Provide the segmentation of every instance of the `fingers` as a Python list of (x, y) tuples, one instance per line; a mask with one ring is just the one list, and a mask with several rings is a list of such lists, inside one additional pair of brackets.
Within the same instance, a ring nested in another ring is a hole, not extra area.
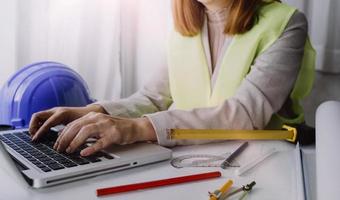
[(67, 148), (66, 151), (68, 153), (72, 153), (83, 144), (85, 143), (87, 139), (96, 135), (96, 134), (99, 130), (99, 128), (97, 124), (89, 124), (91, 125), (87, 125), (81, 128), (79, 132), (71, 142)]
[[(57, 112), (51, 115), (43, 124), (34, 134), (33, 132), (33, 136), (32, 140), (34, 141), (40, 138), (44, 134), (48, 132), (51, 127), (61, 124), (64, 120), (64, 113), (60, 112)], [(34, 127), (33, 125), (33, 127), (32, 130)], [(47, 117), (47, 114), (46, 115)]]
[[(87, 127), (87, 125), (93, 124), (96, 123), (97, 118), (95, 118), (92, 113), (91, 115), (87, 115), (83, 117), (78, 119), (66, 126), (66, 127), (62, 132), (57, 139), (55, 144), (54, 147), (57, 151), (62, 152), (67, 148), (77, 135), (78, 135), (82, 134), (80, 129)], [(86, 135), (81, 137), (88, 137), (83, 141), (85, 142), (87, 138), (91, 137), (94, 129), (93, 130), (93, 126), (91, 129), (87, 128), (82, 131), (85, 131)]]
[(59, 135), (53, 147), (56, 151), (57, 150), (59, 146), (60, 142), (60, 141), (64, 136), (65, 133), (68, 133), (69, 129), (75, 124), (79, 121), (83, 119), (82, 118), (78, 118), (80, 119), (75, 120), (67, 125), (59, 134)]
[(86, 157), (84, 156), (89, 156), (93, 154), (110, 146), (111, 144), (111, 142), (110, 142), (104, 138), (100, 138), (102, 139), (97, 140), (97, 142), (93, 144), (94, 145), (88, 147), (84, 149), (80, 152), (80, 155)]
[(33, 113), (29, 126), (29, 132), (31, 135), (31, 136), (35, 135), (35, 134), (41, 126), (53, 113), (49, 110), (47, 111), (38, 112), (34, 114)]
[(91, 113), (81, 118), (80, 118), (69, 124), (66, 127), (59, 136), (54, 146), (57, 151), (62, 152), (66, 150), (67, 153), (71, 153), (78, 149), (81, 145), (85, 143), (88, 138), (95, 137), (99, 138), (96, 143), (91, 146), (86, 148), (81, 151), (81, 156), (87, 156), (106, 148), (112, 144), (127, 144), (135, 142), (139, 140), (139, 135), (135, 131), (137, 126), (134, 120), (126, 119), (115, 119), (108, 115), (95, 113)]

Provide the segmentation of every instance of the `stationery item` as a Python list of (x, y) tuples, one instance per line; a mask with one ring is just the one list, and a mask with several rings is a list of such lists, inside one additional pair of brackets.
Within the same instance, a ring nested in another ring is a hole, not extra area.
[(245, 198), (246, 196), (252, 189), (256, 184), (255, 180), (254, 182), (253, 180), (252, 182), (248, 184), (245, 187), (244, 185), (241, 187), (229, 193), (225, 193), (224, 195), (220, 197), (221, 200), (226, 199), (234, 195), (243, 191), (243, 193), (240, 197), (239, 199), (241, 200)]
[(239, 176), (240, 176), (246, 172), (253, 168), (270, 156), (277, 152), (275, 148), (270, 148), (272, 149), (267, 150), (264, 154), (259, 156), (252, 160), (251, 161), (240, 168), (236, 170), (236, 174)]
[(170, 129), (167, 135), (169, 139), (176, 140), (182, 139), (201, 140), (286, 140), (295, 143), (297, 136), (297, 132), (295, 128), (284, 125), (282, 128), (286, 130), (221, 130), (187, 129)]
[[(177, 157), (172, 159), (170, 163), (173, 167), (177, 168), (192, 167), (220, 167), (222, 162), (231, 155), (230, 153), (227, 153), (219, 155), (203, 154), (190, 154)], [(237, 167), (241, 166), (236, 162), (233, 162), (230, 166), (231, 167)]]
[(248, 145), (248, 142), (244, 142), (241, 146), (234, 151), (223, 163), (222, 161), (221, 167), (222, 169), (226, 169), (228, 167), (232, 166), (232, 162), (234, 161), (236, 157), (240, 155)]
[(233, 181), (232, 180), (228, 180), (221, 188), (216, 190), (212, 193), (211, 192), (207, 192), (209, 193), (210, 200), (219, 200), (221, 196), (225, 194), (231, 187), (233, 183)]
[(204, 173), (178, 177), (166, 179), (138, 183), (132, 184), (113, 187), (97, 189), (97, 196), (101, 196), (125, 192), (138, 190), (140, 189), (144, 189), (157, 187), (170, 185), (188, 182), (190, 182), (207, 179), (216, 178), (221, 176), (221, 173), (218, 171), (213, 171), (215, 172)]

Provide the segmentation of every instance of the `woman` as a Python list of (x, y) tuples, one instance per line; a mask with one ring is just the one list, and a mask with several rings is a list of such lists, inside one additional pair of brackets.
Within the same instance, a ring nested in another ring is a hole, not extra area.
[(277, 128), (283, 123), (303, 123), (303, 113), (298, 101), (308, 93), (312, 84), (313, 58), (314, 53), (307, 38), (307, 22), (304, 15), (293, 8), (278, 2), (272, 2), (257, 0), (173, 0), (173, 13), (175, 30), (170, 38), (168, 53), (168, 65), (160, 70), (154, 78), (139, 91), (131, 97), (114, 102), (100, 102), (81, 108), (56, 108), (34, 114), (30, 124), (30, 132), (35, 140), (41, 137), (50, 127), (60, 124), (67, 124), (66, 128), (60, 134), (55, 144), (54, 148), (60, 151), (73, 152), (90, 137), (99, 138), (95, 144), (82, 150), (80, 155), (87, 156), (114, 144), (126, 144), (141, 141), (157, 141), (160, 145), (171, 146), (182, 144), (193, 144), (195, 141), (172, 141), (166, 138), (166, 130), (174, 128), (217, 129), (250, 129)]

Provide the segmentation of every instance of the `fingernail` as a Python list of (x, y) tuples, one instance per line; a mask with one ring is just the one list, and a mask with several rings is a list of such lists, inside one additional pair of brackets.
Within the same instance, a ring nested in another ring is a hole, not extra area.
[(56, 150), (57, 146), (57, 144), (54, 144), (53, 149)]
[(85, 150), (83, 150), (80, 152), (81, 156), (85, 156), (84, 157), (88, 155), (87, 151)]
[(71, 148), (69, 146), (66, 150), (67, 153), (70, 153), (71, 152)]

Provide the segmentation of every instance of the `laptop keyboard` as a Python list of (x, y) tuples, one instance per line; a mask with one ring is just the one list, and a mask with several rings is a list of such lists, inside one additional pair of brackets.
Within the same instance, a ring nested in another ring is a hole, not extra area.
[(102, 162), (103, 158), (110, 159), (115, 159), (110, 155), (103, 152), (99, 152), (93, 155), (86, 157), (81, 157), (80, 154), (80, 150), (79, 150), (72, 154), (60, 153), (54, 150), (53, 147), (55, 140), (46, 139), (38, 143), (32, 142), (28, 132), (24, 131), (25, 132), (19, 132), (11, 133), (0, 135), (0, 140), (6, 144), (11, 148), (43, 171), (46, 172), (79, 166), (80, 165), (86, 165), (91, 163)]

